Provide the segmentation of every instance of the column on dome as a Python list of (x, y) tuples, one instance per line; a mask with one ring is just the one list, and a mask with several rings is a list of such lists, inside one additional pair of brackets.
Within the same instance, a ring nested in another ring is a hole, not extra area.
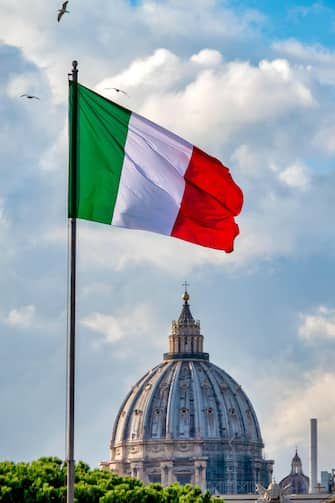
[(208, 458), (206, 457), (195, 457), (197, 458), (193, 458), (194, 462), (194, 484), (198, 486), (199, 486), (202, 491), (206, 491), (207, 488), (206, 477), (207, 462)]
[(253, 480), (255, 484), (259, 484), (261, 482), (260, 477), (262, 461), (261, 459), (254, 459), (252, 466)]
[(164, 461), (160, 463), (161, 475), (161, 482), (162, 486), (167, 486), (171, 484), (176, 480), (174, 480), (173, 471), (173, 462), (171, 461)]
[(144, 465), (143, 461), (137, 461), (135, 462), (131, 462), (130, 465), (131, 477), (144, 481), (146, 479), (144, 471)]

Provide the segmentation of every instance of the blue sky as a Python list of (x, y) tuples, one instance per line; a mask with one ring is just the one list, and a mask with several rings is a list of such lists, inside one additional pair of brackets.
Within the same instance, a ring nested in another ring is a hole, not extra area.
[[(0, 131), (0, 239), (2, 252), (0, 256), (1, 411), (0, 420), (1, 459), (26, 460), (49, 454), (64, 457), (67, 266), (66, 186), (67, 182), (67, 77), (73, 59), (79, 59), (80, 82), (101, 92), (112, 85), (126, 90), (130, 96), (107, 96), (165, 126), (217, 157), (230, 167), (234, 178), (244, 191), (245, 205), (237, 220), (241, 231), (231, 256), (151, 233), (127, 231), (87, 222), (79, 222), (76, 456), (94, 466), (107, 458), (114, 417), (127, 391), (148, 369), (160, 362), (167, 345), (171, 320), (179, 316), (183, 280), (189, 280), (192, 312), (200, 321), (210, 359), (230, 373), (241, 384), (253, 403), (261, 425), (266, 456), (274, 460), (277, 481), (288, 473), (296, 445), (308, 474), (308, 429), (311, 416), (319, 419), (319, 468), (334, 468), (335, 374), (334, 228), (335, 86), (335, 6), (329, 2), (195, 0), (191, 8), (179, 0), (125, 2), (70, 0), (69, 13), (57, 24), (57, 2), (0, 0), (0, 105), (2, 124)], [(40, 101), (18, 98), (24, 92), (39, 95)]]

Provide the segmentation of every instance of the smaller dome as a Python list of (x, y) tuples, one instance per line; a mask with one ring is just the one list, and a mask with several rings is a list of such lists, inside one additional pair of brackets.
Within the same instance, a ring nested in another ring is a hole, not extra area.
[(285, 477), (281, 480), (279, 484), (282, 489), (287, 488), (290, 494), (304, 494), (308, 493), (309, 487), (309, 479), (303, 472), (301, 459), (296, 448), (295, 454), (291, 462), (291, 470), (290, 474)]

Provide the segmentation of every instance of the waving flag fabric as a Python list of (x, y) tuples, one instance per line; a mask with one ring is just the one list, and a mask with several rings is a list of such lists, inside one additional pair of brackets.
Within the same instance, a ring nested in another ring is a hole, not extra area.
[[(239, 214), (243, 201), (242, 191), (233, 180), (228, 169), (222, 163), (180, 137), (145, 118), (105, 98), (82, 85), (70, 82), (70, 123), (73, 124), (75, 109), (76, 115), (77, 133), (70, 140), (69, 213), (69, 217), (85, 219), (127, 228), (145, 230), (175, 237), (211, 248), (232, 252), (234, 239), (240, 231), (233, 217)], [(71, 155), (75, 146), (76, 156)]]

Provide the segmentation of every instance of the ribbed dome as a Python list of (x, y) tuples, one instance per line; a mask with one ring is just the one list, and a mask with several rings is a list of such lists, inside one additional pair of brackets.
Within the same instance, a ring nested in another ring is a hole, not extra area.
[(251, 403), (239, 384), (227, 373), (209, 361), (209, 354), (203, 351), (204, 338), (200, 331), (200, 322), (192, 317), (189, 302), (189, 295), (186, 289), (182, 297), (184, 302), (178, 319), (173, 321), (169, 338), (169, 351), (165, 353), (163, 362), (148, 372), (135, 384), (122, 404), (116, 419), (110, 445), (111, 461), (101, 463), (102, 467), (139, 478), (146, 482), (161, 482), (164, 486), (176, 480), (182, 483), (194, 483), (215, 493), (246, 493), (255, 492), (256, 482), (266, 486), (271, 481), (273, 461), (264, 459), (262, 455), (263, 444), (257, 418)]
[(253, 407), (240, 385), (224, 371), (209, 361), (191, 358), (187, 360), (172, 360), (164, 361), (140, 379), (130, 392), (123, 404), (116, 422), (112, 443), (142, 439), (220, 439), (230, 441), (239, 440), (262, 443), (258, 422)]

